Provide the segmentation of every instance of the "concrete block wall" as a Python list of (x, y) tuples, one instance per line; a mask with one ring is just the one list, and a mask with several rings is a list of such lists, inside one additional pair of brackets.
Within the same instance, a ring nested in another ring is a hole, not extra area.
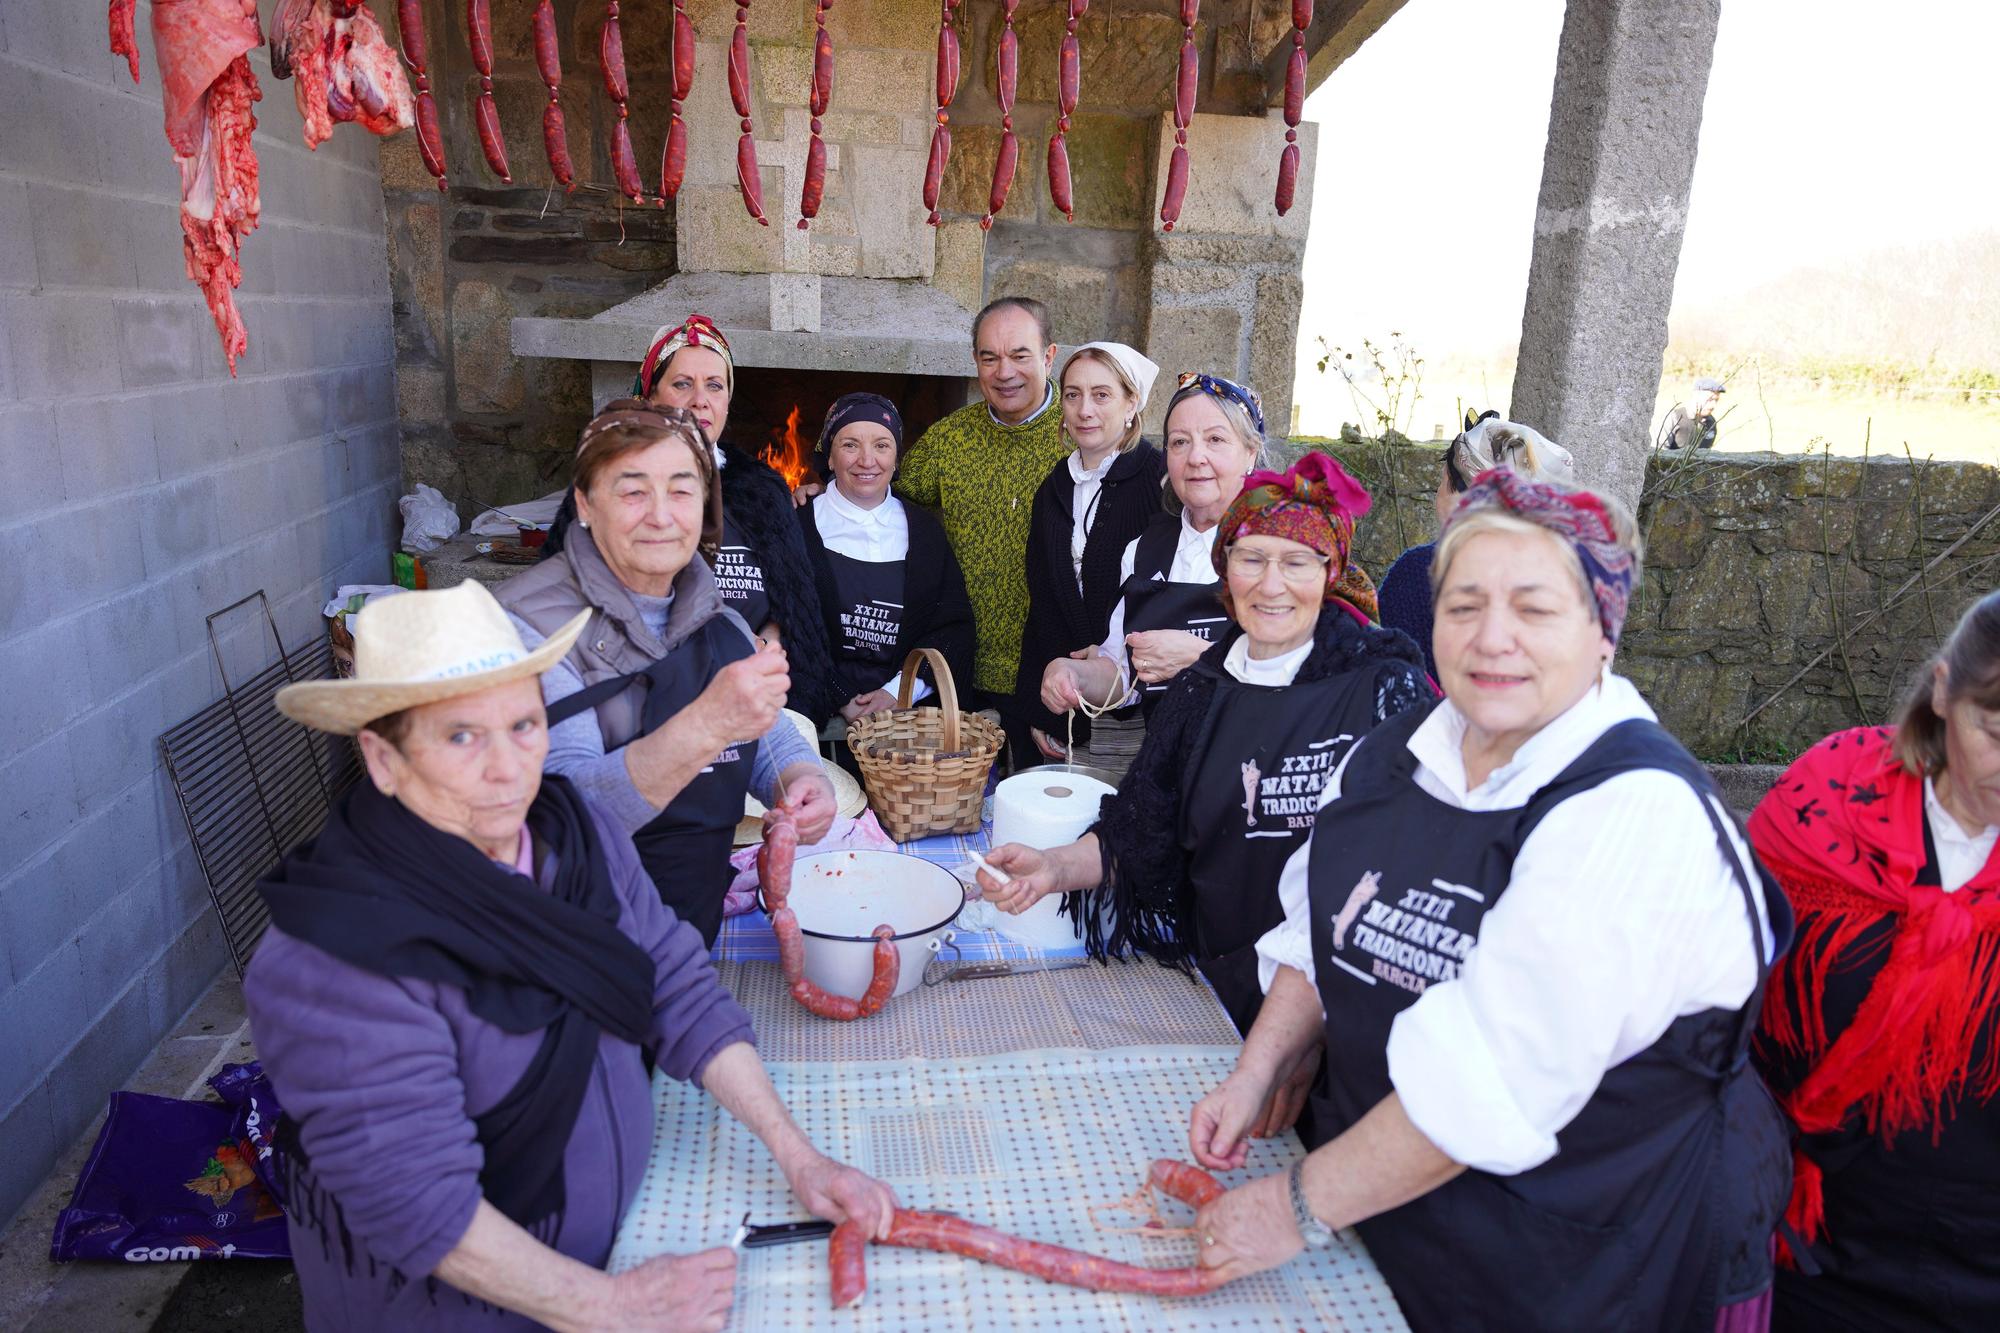
[(349, 125), (313, 154), (304, 149), (290, 83), (271, 80), (262, 47), (250, 56), (266, 95), (258, 107), (263, 223), (246, 241), (240, 303), (251, 345), (231, 380), (202, 297), (183, 272), (176, 171), (166, 144), (146, 7), (140, 7), (141, 85), (108, 53), (102, 4), (0, 5), (0, 100), (16, 114), (0, 143), (0, 639), (0, 1141), (0, 1221), (12, 1215), (48, 1167), (226, 963), (226, 953), (158, 749), (158, 735), (220, 694), (203, 618), (258, 587), (267, 592), (289, 646), (322, 632), (318, 608), (335, 584), (387, 579), (399, 463), (391, 308), (377, 143)]

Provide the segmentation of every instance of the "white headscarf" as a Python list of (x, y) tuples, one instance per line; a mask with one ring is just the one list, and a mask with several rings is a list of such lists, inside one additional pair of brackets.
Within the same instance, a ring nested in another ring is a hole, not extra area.
[[(1093, 341), (1075, 348), (1064, 361), (1063, 374), (1079, 353), (1094, 349), (1110, 357), (1130, 380), (1137, 393), (1137, 411), (1143, 411), (1147, 403), (1150, 391), (1159, 373), (1159, 366), (1137, 350), (1125, 344), (1109, 341)], [(1058, 384), (1063, 376), (1058, 375)]]

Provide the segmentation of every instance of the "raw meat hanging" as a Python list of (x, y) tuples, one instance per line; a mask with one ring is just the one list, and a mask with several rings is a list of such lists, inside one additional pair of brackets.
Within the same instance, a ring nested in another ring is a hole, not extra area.
[(1198, 17), (1199, 0), (1181, 0), (1180, 13), (1184, 28), (1174, 103), (1175, 145), (1171, 157), (1160, 215), (1165, 231), (1171, 232), (1177, 223), (1188, 184), (1189, 158), (1187, 147), (1187, 131), (1194, 109), (1199, 70), (1199, 59), (1194, 37), (1194, 26)]
[(505, 184), (512, 182), (492, 86), (493, 49), (489, 0), (467, 0), (467, 27), (473, 63), (480, 77), (480, 88), (474, 103), (475, 120), (483, 152), (490, 168)]
[(801, 216), (797, 227), (804, 231), (816, 216), (823, 196), (827, 152), (822, 137), (822, 118), (830, 104), (833, 68), (833, 48), (824, 17), (831, 0), (817, 0), (815, 7), (815, 39), (810, 102), (810, 135), (801, 200)]
[(611, 152), (614, 176), (619, 192), (636, 204), (644, 204), (643, 190), (627, 123), (629, 86), (627, 80), (618, 0), (610, 0), (600, 39), (600, 52), (604, 86), (616, 109)]
[(687, 132), (682, 113), (683, 104), (692, 90), (696, 55), (693, 29), (685, 8), (685, 0), (673, 0), (672, 77), (670, 121), (662, 152), (660, 203), (661, 208), (676, 198), (683, 182), (687, 155)]
[[(1154, 1269), (1107, 1259), (1064, 1247), (1027, 1240), (952, 1215), (895, 1208), (888, 1236), (878, 1243), (962, 1255), (1055, 1282), (1101, 1292), (1124, 1292), (1180, 1297), (1198, 1296), (1224, 1285), (1218, 1270), (1193, 1266), (1171, 1269)], [(849, 1221), (836, 1228), (828, 1248), (833, 1306), (840, 1310), (857, 1305), (866, 1291), (865, 1250), (870, 1238), (859, 1224)], [(1157, 1190), (1198, 1209), (1224, 1193), (1221, 1184), (1201, 1169), (1168, 1158), (1154, 1161), (1143, 1189)]]
[(871, 983), (859, 1000), (826, 992), (803, 976), (804, 945), (800, 927), (788, 901), (799, 833), (790, 813), (774, 808), (765, 815), (764, 842), (757, 855), (758, 876), (764, 906), (779, 944), (781, 968), (795, 1000), (815, 1016), (849, 1022), (878, 1012), (892, 995), (898, 981), (900, 961), (893, 927), (885, 922), (872, 931), (875, 942)]
[(1080, 51), (1077, 28), (1088, 7), (1088, 0), (1069, 0), (1066, 28), (1059, 52), (1058, 81), (1058, 121), (1048, 147), (1047, 170), (1051, 200), (1067, 220), (1073, 220), (1072, 184), (1065, 138), (1080, 94)]
[(728, 55), (728, 85), (733, 106), (740, 120), (741, 131), (737, 147), (737, 170), (739, 186), (747, 211), (760, 225), (769, 226), (762, 207), (761, 184), (753, 134), (748, 76), (748, 58), (747, 23), (750, 0), (739, 0), (735, 10), (735, 27)]
[(990, 230), (994, 218), (1004, 207), (1018, 162), (1018, 142), (1012, 129), (1011, 114), (1017, 85), (1018, 39), (1012, 23), (1020, 0), (1003, 0), (1003, 30), (997, 46), (996, 61), (997, 101), (1002, 114), (1002, 132), (986, 214), (981, 221), (982, 229)]
[[(247, 333), (232, 294), (241, 281), (240, 245), (259, 222), (258, 166), (252, 142), (256, 121), (252, 107), (262, 94), (245, 54), (263, 41), (254, 0), (154, 0), (151, 17), (157, 65), (163, 88), (166, 136), (181, 177), (181, 217), (187, 274), (201, 289), (220, 335), (232, 377), (239, 357), (247, 350)], [(136, 0), (110, 0), (111, 51), (125, 56), (136, 80), (138, 76), (134, 28)]]
[(532, 31), (538, 70), (549, 93), (549, 101), (543, 113), (544, 143), (553, 178), (567, 193), (574, 190), (573, 168), (567, 145), (565, 121), (560, 101), (561, 75), (556, 23), (552, 0), (540, 0), (532, 16)]
[(949, 158), (951, 143), (948, 108), (955, 96), (960, 74), (960, 45), (951, 21), (962, 0), (943, 0), (936, 61), (936, 121), (931, 141), (923, 188), (923, 203), (928, 212), (928, 224), (935, 226), (941, 222), (938, 207), (942, 178)]
[(1283, 110), (1286, 126), (1286, 145), (1281, 153), (1274, 208), (1281, 217), (1288, 212), (1294, 200), (1300, 157), (1297, 141), (1297, 128), (1301, 121), (1307, 70), (1306, 31), (1313, 19), (1313, 0), (1292, 0), (1293, 50), (1288, 63)]
[(419, 150), (427, 171), (435, 178), (440, 192), (446, 191), (448, 184), (440, 123), (428, 76), (427, 46), (422, 21), (421, 0), (398, 0), (398, 26), (404, 57), (410, 65), (415, 81), (415, 116)]
[(295, 100), (303, 122), (303, 140), (311, 150), (331, 137), (334, 123), (355, 122), (373, 134), (388, 136), (415, 123), (415, 99), (399, 61), (371, 12), (357, 0), (276, 0), (271, 23), (269, 51), (273, 76), (293, 79)]

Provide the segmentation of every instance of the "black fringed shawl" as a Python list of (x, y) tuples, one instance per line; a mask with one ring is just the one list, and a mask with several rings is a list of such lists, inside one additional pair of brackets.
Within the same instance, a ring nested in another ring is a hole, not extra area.
[[(1184, 778), (1199, 769), (1209, 728), (1205, 726), (1228, 649), (1242, 631), (1234, 628), (1175, 680), (1148, 723), (1144, 744), (1117, 793), (1105, 799), (1093, 830), (1099, 838), (1103, 888), (1072, 896), (1064, 910), (1081, 910), (1084, 941), (1090, 956), (1101, 959), (1136, 951), (1186, 971), (1193, 960), (1194, 904), (1188, 852), (1181, 832)], [(1328, 601), (1315, 625), (1314, 646), (1296, 677), (1304, 683), (1362, 670), (1375, 672), (1375, 723), (1434, 700), (1417, 645), (1403, 632), (1359, 625), (1346, 608)]]

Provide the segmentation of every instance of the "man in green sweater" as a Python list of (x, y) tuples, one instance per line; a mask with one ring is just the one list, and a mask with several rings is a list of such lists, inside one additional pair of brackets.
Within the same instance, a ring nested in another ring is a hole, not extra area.
[(1043, 304), (1027, 297), (1001, 297), (980, 310), (973, 323), (973, 354), (982, 398), (932, 424), (901, 461), (896, 490), (905, 500), (937, 510), (966, 579), (977, 631), (974, 689), (976, 705), (1000, 710), (1017, 758), (1035, 755), (1024, 722), (1014, 717), (1012, 695), (1029, 601), (1025, 570), (1032, 501), (1038, 487), (1065, 454), (1060, 410), (1050, 378), (1056, 354)]

